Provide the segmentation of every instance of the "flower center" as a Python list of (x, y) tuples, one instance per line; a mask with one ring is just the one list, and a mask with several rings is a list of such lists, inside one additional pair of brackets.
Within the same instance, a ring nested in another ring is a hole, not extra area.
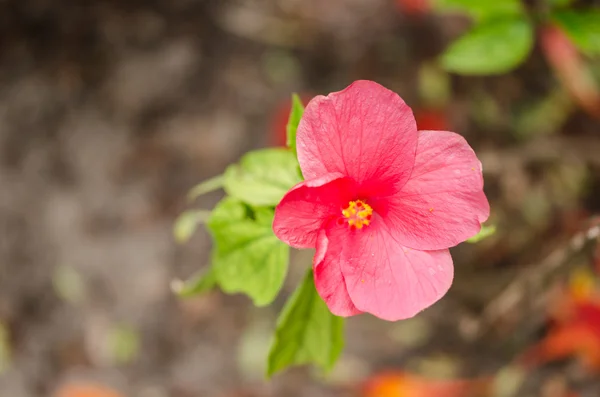
[[(360, 200), (356, 200), (354, 201), (350, 201), (348, 206), (346, 209), (342, 210), (342, 214), (347, 222), (351, 229), (360, 229), (370, 224), (371, 219), (373, 211), (372, 207)], [(340, 219), (339, 224), (343, 223), (343, 219)]]

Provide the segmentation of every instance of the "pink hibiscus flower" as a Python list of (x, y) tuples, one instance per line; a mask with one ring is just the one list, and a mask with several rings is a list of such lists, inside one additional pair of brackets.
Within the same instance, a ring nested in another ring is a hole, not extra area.
[(409, 318), (436, 302), (448, 291), (453, 279), (453, 264), (448, 248), (456, 245), (479, 232), (481, 225), (489, 216), (489, 204), (484, 194), (481, 163), (464, 138), (450, 131), (418, 131), (412, 111), (397, 94), (372, 81), (356, 81), (345, 90), (311, 99), (297, 130), (297, 149), (300, 166), (305, 179), (286, 194), (276, 208), (273, 229), (278, 238), (295, 248), (316, 248), (313, 264), (316, 289), (333, 313), (339, 316), (349, 316), (364, 312), (392, 321)]

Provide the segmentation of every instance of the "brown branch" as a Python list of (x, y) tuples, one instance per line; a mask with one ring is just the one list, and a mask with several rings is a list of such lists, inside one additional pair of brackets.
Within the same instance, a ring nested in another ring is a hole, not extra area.
[(574, 257), (579, 255), (596, 242), (600, 241), (600, 216), (591, 219), (587, 227), (577, 233), (566, 242), (555, 249), (543, 259), (524, 268), (505, 289), (500, 292), (485, 308), (478, 324), (477, 334), (481, 334), (502, 323), (520, 311), (521, 316), (527, 315), (528, 321), (532, 321), (531, 313), (538, 313), (544, 311), (547, 298), (548, 285), (555, 281), (557, 277), (569, 270), (569, 264), (573, 262)]

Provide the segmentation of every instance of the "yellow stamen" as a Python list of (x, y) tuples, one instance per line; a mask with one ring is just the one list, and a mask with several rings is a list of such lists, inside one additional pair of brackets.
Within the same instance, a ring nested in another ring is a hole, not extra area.
[(361, 229), (365, 226), (368, 226), (370, 223), (373, 211), (372, 207), (360, 200), (356, 200), (354, 201), (350, 201), (348, 207), (342, 210), (342, 215), (346, 218), (348, 225), (352, 228)]

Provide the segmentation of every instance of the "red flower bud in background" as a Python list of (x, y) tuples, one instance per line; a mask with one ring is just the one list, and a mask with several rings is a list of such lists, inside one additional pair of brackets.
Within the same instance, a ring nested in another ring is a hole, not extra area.
[(450, 128), (447, 116), (443, 109), (431, 108), (423, 108), (415, 110), (415, 117), (418, 129), (421, 130), (449, 130)]
[(554, 70), (558, 78), (578, 104), (588, 113), (594, 117), (600, 118), (600, 93), (596, 82), (590, 71), (587, 67), (583, 58), (574, 45), (562, 30), (557, 26), (549, 23), (540, 30), (540, 40), (542, 49), (548, 61)]
[(432, 9), (430, 2), (432, 0), (396, 0), (396, 4), (400, 12), (413, 16), (426, 14)]

